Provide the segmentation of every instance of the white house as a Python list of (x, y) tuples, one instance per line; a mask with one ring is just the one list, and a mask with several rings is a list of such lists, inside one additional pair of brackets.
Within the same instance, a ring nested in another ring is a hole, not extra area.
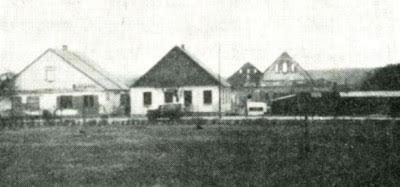
[(15, 76), (16, 94), (12, 99), (13, 110), (26, 115), (40, 115), (46, 110), (61, 115), (91, 115), (120, 113), (129, 103), (127, 103), (128, 93), (128, 88), (124, 84), (120, 83), (99, 66), (84, 56), (68, 50), (66, 45), (61, 49), (48, 49), (20, 72)]
[(221, 112), (228, 112), (231, 108), (231, 89), (229, 84), (213, 73), (196, 58), (192, 55), (183, 47), (175, 46), (154, 66), (131, 86), (130, 94), (131, 102), (131, 115), (145, 115), (149, 109), (153, 109), (157, 108), (161, 105), (171, 103), (180, 103), (186, 112), (191, 113), (218, 113), (221, 108)]

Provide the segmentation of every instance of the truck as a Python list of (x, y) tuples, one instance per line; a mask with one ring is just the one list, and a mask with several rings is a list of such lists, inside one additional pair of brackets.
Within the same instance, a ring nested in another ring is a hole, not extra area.
[(156, 109), (152, 110), (148, 110), (146, 116), (149, 121), (154, 121), (160, 119), (179, 120), (182, 116), (183, 115), (182, 108), (181, 104), (164, 104), (166, 105), (161, 105)]

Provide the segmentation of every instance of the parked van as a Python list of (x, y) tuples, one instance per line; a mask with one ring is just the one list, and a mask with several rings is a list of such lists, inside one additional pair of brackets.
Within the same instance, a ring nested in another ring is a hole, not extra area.
[(261, 102), (249, 102), (251, 101), (247, 102), (247, 114), (251, 116), (263, 115), (269, 111), (269, 107), (268, 107), (267, 103)]

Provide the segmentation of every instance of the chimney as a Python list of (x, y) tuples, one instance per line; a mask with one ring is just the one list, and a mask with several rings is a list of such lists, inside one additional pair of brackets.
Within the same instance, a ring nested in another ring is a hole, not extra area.
[(68, 50), (68, 46), (66, 45), (62, 45), (62, 50), (68, 51), (66, 50)]
[(181, 44), (181, 48), (184, 49), (185, 49), (185, 45), (183, 44)]

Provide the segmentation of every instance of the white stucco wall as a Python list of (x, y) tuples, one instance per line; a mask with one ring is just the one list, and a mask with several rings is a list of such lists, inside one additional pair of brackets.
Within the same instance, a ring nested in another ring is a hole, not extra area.
[[(99, 114), (110, 114), (120, 107), (120, 102), (121, 92), (117, 92), (106, 90), (84, 74), (84, 72), (79, 71), (52, 52), (49, 51), (37, 60), (37, 61), (32, 64), (16, 78), (17, 96), (21, 97), (23, 104), (26, 104), (26, 98), (29, 96), (38, 96), (40, 99), (40, 109), (39, 113), (44, 110), (47, 110), (53, 112), (57, 106), (57, 97), (62, 95), (69, 96), (73, 96), (94, 95), (98, 96), (99, 105)], [(46, 80), (46, 69), (49, 67), (54, 68), (54, 81), (50, 82)], [(66, 114), (72, 115), (77, 112), (71, 111), (65, 111)]]
[[(39, 98), (40, 110), (38, 114), (41, 114), (42, 111), (47, 110), (51, 112), (55, 111), (57, 107), (57, 97), (62, 96), (76, 96), (93, 95), (98, 96), (99, 107), (99, 114), (110, 114), (114, 112), (120, 105), (120, 98), (121, 94), (112, 92), (100, 91), (88, 91), (84, 92), (72, 92), (50, 93), (22, 93), (15, 95), (20, 97), (23, 104), (27, 104), (27, 97), (32, 96), (38, 96)], [(78, 110), (72, 109), (68, 109), (68, 111), (65, 111), (64, 114), (69, 115), (76, 115)]]
[[(194, 86), (192, 87), (180, 87), (178, 90), (179, 103), (183, 104), (184, 100), (184, 91), (188, 90), (192, 91), (192, 105), (191, 112), (219, 112), (219, 99), (218, 86)], [(131, 107), (131, 115), (145, 115), (149, 109), (156, 109), (160, 105), (165, 104), (164, 99), (164, 91), (160, 88), (140, 87), (136, 87), (130, 89)], [(221, 108), (222, 112), (226, 112), (230, 111), (231, 107), (231, 95), (230, 88), (223, 88), (221, 92)], [(212, 90), (212, 104), (203, 104), (203, 92), (207, 90)], [(144, 105), (143, 100), (143, 92), (152, 92), (152, 104), (147, 106)], [(177, 102), (175, 99), (174, 101), (176, 104)]]
[[(90, 87), (91, 90), (101, 90), (102, 88), (82, 73), (53, 53), (52, 52), (48, 52), (19, 75), (16, 80), (16, 86), (18, 90), (50, 90), (60, 90), (73, 89), (73, 85), (84, 86)], [(46, 67), (54, 67), (54, 82), (49, 82), (45, 80), (46, 72)]]

